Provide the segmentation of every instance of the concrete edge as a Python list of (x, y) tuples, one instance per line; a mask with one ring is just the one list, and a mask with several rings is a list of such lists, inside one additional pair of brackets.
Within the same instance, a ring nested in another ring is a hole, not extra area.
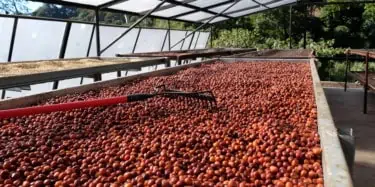
[(328, 187), (352, 187), (353, 185), (351, 177), (339, 139), (338, 134), (330, 110), (323, 88), (320, 82), (320, 79), (316, 67), (315, 62), (315, 58), (311, 58), (310, 61), (311, 72), (313, 81), (314, 89), (315, 100), (317, 105), (318, 131), (320, 136), (320, 140), (322, 151), (322, 158), (324, 181), (324, 185)]

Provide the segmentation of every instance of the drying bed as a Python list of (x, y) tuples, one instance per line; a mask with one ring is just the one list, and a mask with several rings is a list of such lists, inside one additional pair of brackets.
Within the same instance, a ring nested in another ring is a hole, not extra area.
[[(78, 185), (100, 184), (127, 185), (142, 184), (146, 185), (159, 184), (163, 186), (184, 185), (210, 186), (217, 184), (232, 186), (254, 186), (259, 185), (298, 186), (332, 184), (331, 180), (341, 180), (337, 183), (346, 184), (345, 179), (325, 177), (337, 177), (335, 168), (324, 168), (327, 160), (324, 156), (326, 149), (320, 147), (318, 128), (317, 109), (314, 96), (316, 81), (310, 70), (311, 63), (303, 62), (265, 62), (247, 62), (202, 64), (193, 64), (158, 71), (143, 77), (132, 77), (75, 88), (1, 102), (4, 107), (15, 107), (25, 105), (25, 99), (37, 101), (41, 104), (58, 103), (143, 92), (151, 92), (154, 86), (164, 84), (173, 88), (185, 90), (201, 90), (212, 89), (217, 98), (218, 108), (207, 108), (194, 101), (170, 100), (166, 98), (154, 98), (144, 102), (121, 104), (115, 106), (74, 110), (70, 112), (59, 112), (5, 120), (1, 122), (1, 157), (5, 159), (0, 166), (3, 183), (52, 184), (64, 185), (68, 183), (74, 183)], [(176, 72), (187, 67), (197, 67)]]
[(263, 50), (257, 51), (244, 53), (238, 54), (233, 55), (232, 57), (241, 58), (260, 58), (258, 57), (265, 58), (288, 58), (292, 59), (299, 58), (309, 58), (313, 57), (313, 50), (307, 49), (292, 49), (288, 50), (270, 49), (265, 49), (267, 50)]
[(166, 59), (160, 58), (83, 58), (77, 59), (68, 59), (60, 60), (62, 59), (38, 61), (31, 61), (8, 63), (4, 63), (0, 64), (0, 88), (10, 88), (27, 85), (66, 79), (71, 78), (75, 78), (85, 76), (91, 76), (95, 74), (105, 73), (135, 68), (139, 68), (143, 66), (147, 66), (159, 64), (165, 64), (169, 67), (169, 63)]
[(163, 52), (152, 52), (142, 53), (122, 54), (118, 54), (115, 56), (122, 57), (167, 57), (170, 59), (175, 59), (173, 60), (180, 59), (185, 59), (201, 57), (206, 57), (221, 56), (230, 55), (252, 51), (256, 50), (254, 49), (230, 48), (214, 48), (212, 49), (208, 49), (188, 50), (171, 51)]
[(39, 61), (25, 62), (3, 63), (0, 64), (0, 77), (5, 77), (34, 74), (66, 70), (92, 67), (109, 65), (123, 63), (131, 63), (136, 62), (142, 59), (134, 59), (126, 58), (128, 59), (114, 58), (104, 58), (100, 59), (96, 58), (87, 58), (83, 59), (79, 59), (49, 60)]

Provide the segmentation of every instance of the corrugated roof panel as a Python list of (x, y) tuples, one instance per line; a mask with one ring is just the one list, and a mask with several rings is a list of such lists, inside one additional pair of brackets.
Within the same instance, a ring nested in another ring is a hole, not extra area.
[(296, 0), (283, 0), (281, 1), (267, 5), (268, 7), (273, 8), (281, 6), (292, 3), (296, 2)]
[(158, 11), (152, 14), (153, 15), (164, 17), (170, 17), (183, 13), (195, 10), (193, 9), (181, 6), (177, 6), (172, 8), (171, 8), (160, 11)]
[[(213, 23), (221, 21), (228, 20), (228, 18), (222, 17), (218, 17), (214, 19), (209, 23)], [(209, 19), (208, 19), (203, 22), (205, 22), (209, 21)]]
[(204, 19), (209, 18), (213, 16), (215, 16), (215, 15), (203, 12), (198, 12), (190, 14), (183, 16), (177, 18), (179, 19), (191, 21), (201, 20)]
[(251, 9), (238, 12), (230, 14), (228, 14), (229, 16), (236, 17), (244, 16), (250, 14), (265, 10), (267, 9), (267, 8), (263, 6), (259, 6), (261, 7)]
[(97, 6), (108, 2), (112, 0), (64, 0), (64, 1), (77, 3), (82, 4), (90, 5), (95, 6)]
[[(250, 0), (242, 0), (225, 12), (226, 13), (232, 12), (238, 10), (250, 7), (256, 6), (259, 5), (255, 2)], [(234, 3), (230, 3), (228, 4), (213, 8), (209, 9), (215, 12), (219, 13), (233, 4)]]
[(195, 1), (194, 1), (190, 3), (189, 4), (200, 7), (206, 7), (220, 3), (228, 1), (229, 0), (197, 0)]
[[(110, 7), (109, 8), (120, 10), (122, 10), (139, 13), (145, 11), (152, 9), (158, 5), (162, 1), (154, 0), (129, 0), (122, 3), (117, 4)], [(163, 6), (168, 5), (170, 4), (168, 3), (164, 3)]]

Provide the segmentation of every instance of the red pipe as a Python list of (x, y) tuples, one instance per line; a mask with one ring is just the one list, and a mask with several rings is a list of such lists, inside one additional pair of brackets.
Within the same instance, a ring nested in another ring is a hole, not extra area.
[(0, 110), (0, 118), (8, 118), (21, 116), (32, 115), (43, 113), (47, 113), (59, 111), (64, 111), (81, 108), (94, 107), (105, 106), (112, 105), (120, 103), (124, 103), (128, 102), (128, 97), (126, 96), (122, 96), (120, 97), (108, 98), (91, 100), (85, 101), (80, 101), (68, 103), (55, 104), (29, 107), (12, 109), (4, 110)]

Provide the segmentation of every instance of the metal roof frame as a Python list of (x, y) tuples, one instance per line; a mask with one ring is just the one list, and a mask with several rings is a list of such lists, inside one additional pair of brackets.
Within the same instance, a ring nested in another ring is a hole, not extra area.
[[(224, 5), (229, 5), (237, 0), (230, 0), (219, 2), (209, 6), (201, 7), (195, 5), (189, 4), (197, 0), (185, 0), (181, 1), (173, 0), (167, 0), (165, 1), (170, 4), (164, 5), (160, 7), (156, 10), (153, 11), (156, 12), (180, 6), (186, 8), (192, 9), (192, 10), (168, 17), (164, 17), (159, 15), (148, 15), (147, 17), (166, 20), (172, 20), (185, 22), (192, 23), (202, 22), (203, 19), (195, 21), (183, 20), (178, 17), (187, 16), (198, 12), (202, 12), (213, 15), (207, 19), (215, 16), (218, 12), (211, 11), (209, 9), (217, 7)], [(99, 9), (101, 11), (107, 11), (117, 13), (121, 13), (140, 16), (143, 16), (152, 9), (140, 12), (135, 12), (110, 8), (113, 6), (130, 0), (111, 0), (107, 2), (101, 4), (97, 6), (68, 1), (60, 0), (59, 1), (53, 0), (28, 0), (30, 1), (46, 3), (75, 7), (93, 10)], [(263, 3), (258, 0), (249, 0), (259, 5), (250, 7), (244, 7), (248, 10), (254, 8), (258, 8), (260, 5), (268, 9), (267, 5), (271, 3)], [(225, 14), (223, 14), (220, 16), (229, 19), (236, 18), (228, 15), (233, 12), (229, 12)], [(278, 2), (283, 0), (276, 1), (272, 1), (271, 4), (274, 2)], [(293, 3), (299, 2), (297, 0)], [(163, 1), (159, 0), (157, 1)], [(245, 9), (242, 10), (245, 11)]]

